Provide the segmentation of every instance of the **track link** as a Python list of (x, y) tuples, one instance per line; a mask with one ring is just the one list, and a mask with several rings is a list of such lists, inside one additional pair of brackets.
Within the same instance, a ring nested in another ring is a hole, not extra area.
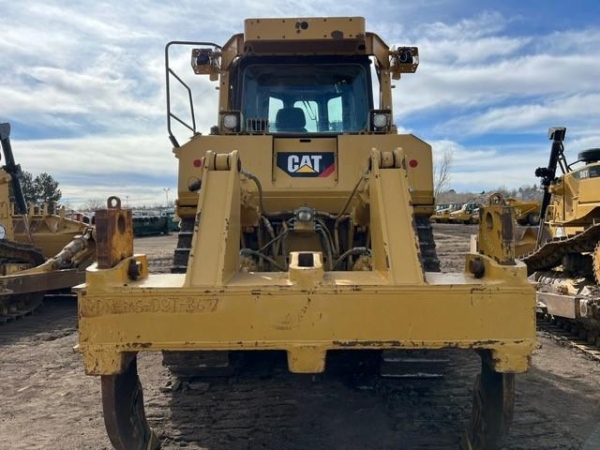
[(546, 243), (533, 252), (521, 258), (527, 266), (530, 272), (542, 271), (549, 270), (560, 265), (564, 256), (571, 253), (585, 253), (594, 251), (597, 244), (600, 240), (600, 224), (596, 224), (591, 226), (581, 233), (571, 237), (557, 238)]
[(560, 343), (575, 349), (581, 352), (587, 357), (600, 362), (600, 333), (594, 333), (593, 331), (584, 329), (582, 325), (574, 320), (565, 318), (555, 317), (543, 312), (537, 312), (537, 321), (538, 329), (548, 333)]
[[(8, 289), (4, 289), (0, 294), (0, 324), (11, 322), (22, 318), (33, 313), (42, 303), (44, 297), (44, 293), (36, 293), (15, 295)], [(43, 263), (45, 259), (41, 251), (31, 245), (5, 240), (0, 240), (0, 266), (6, 264), (21, 264), (34, 267)], [(18, 271), (14, 274), (18, 275)]]
[(173, 264), (171, 268), (171, 273), (185, 273), (187, 268), (188, 260), (191, 249), (194, 226), (194, 218), (182, 218), (180, 222), (180, 229), (178, 235), (178, 239), (176, 248), (174, 252), (173, 260)]
[(415, 218), (416, 227), (420, 250), (423, 263), (423, 267), (426, 272), (440, 272), (440, 262), (437, 255), (436, 246), (434, 239), (432, 226), (429, 217), (425, 216), (417, 216)]
[(8, 307), (3, 307), (0, 313), (0, 325), (15, 321), (30, 315), (34, 314), (37, 309), (42, 305), (44, 296), (43, 293), (33, 293), (33, 294), (14, 296), (9, 295), (0, 300), (4, 304), (8, 304)]

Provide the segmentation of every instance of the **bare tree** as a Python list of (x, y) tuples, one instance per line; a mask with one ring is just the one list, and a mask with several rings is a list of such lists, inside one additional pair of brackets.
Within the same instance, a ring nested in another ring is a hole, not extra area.
[(106, 208), (107, 204), (107, 203), (106, 199), (99, 197), (94, 197), (86, 200), (83, 204), (83, 209), (87, 211), (94, 211), (98, 209)]
[(453, 150), (448, 148), (440, 155), (434, 158), (433, 164), (434, 184), (434, 196), (437, 198), (442, 193), (448, 190), (450, 181), (450, 173), (453, 157)]

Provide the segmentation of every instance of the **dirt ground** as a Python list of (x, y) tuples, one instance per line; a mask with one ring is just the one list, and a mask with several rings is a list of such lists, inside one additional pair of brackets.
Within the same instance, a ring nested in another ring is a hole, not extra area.
[[(285, 358), (258, 355), (251, 358), (243, 372), (233, 377), (175, 385), (161, 362), (160, 355), (145, 354), (140, 357), (140, 372), (143, 384), (148, 418), (167, 449), (273, 449), (282, 450), (305, 449), (317, 450), (334, 449), (451, 449), (457, 447), (457, 440), (469, 415), (471, 388), (478, 366), (478, 359), (471, 353), (451, 352), (448, 373), (443, 379), (432, 383), (421, 383), (363, 375), (345, 375), (334, 370), (314, 376), (288, 374), (285, 368)], [(111, 448), (102, 420), (99, 379), (85, 376), (80, 358), (72, 349), (77, 341), (76, 304), (72, 301), (47, 302), (35, 315), (0, 327), (0, 449), (73, 449), (98, 450)], [(514, 423), (507, 449), (575, 449), (594, 450), (600, 448), (600, 364), (542, 332), (538, 332), (539, 343), (530, 373), (517, 377), (517, 397)], [(461, 270), (469, 236), (476, 231), (474, 226), (436, 225), (434, 229), (443, 271)], [(163, 270), (169, 265), (176, 238), (172, 236), (136, 239), (136, 251), (151, 255), (151, 271)]]

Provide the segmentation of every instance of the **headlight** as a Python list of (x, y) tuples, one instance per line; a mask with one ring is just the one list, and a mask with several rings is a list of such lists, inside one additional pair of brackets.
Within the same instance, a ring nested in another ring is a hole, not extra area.
[(4, 226), (0, 225), (0, 239), (5, 239), (6, 237), (6, 230)]
[(315, 232), (315, 212), (312, 208), (306, 207), (301, 207), (295, 211), (295, 219), (293, 226), (294, 231), (301, 232)]
[(386, 132), (390, 131), (392, 124), (392, 115), (391, 110), (387, 109), (380, 109), (376, 110), (371, 110), (369, 116), (369, 123), (370, 131), (379, 132)]
[(377, 128), (383, 128), (387, 127), (388, 123), (388, 118), (387, 114), (380, 113), (373, 115), (373, 125)]
[(238, 119), (237, 115), (233, 114), (228, 114), (223, 116), (223, 126), (228, 129), (233, 130), (237, 128), (238, 124)]
[(309, 222), (313, 220), (313, 212), (311, 209), (305, 208), (300, 208), (297, 213), (297, 217), (299, 221), (304, 222)]
[(241, 113), (238, 111), (223, 111), (219, 113), (219, 127), (221, 132), (226, 134), (235, 133), (239, 133), (241, 130), (242, 119), (241, 118)]

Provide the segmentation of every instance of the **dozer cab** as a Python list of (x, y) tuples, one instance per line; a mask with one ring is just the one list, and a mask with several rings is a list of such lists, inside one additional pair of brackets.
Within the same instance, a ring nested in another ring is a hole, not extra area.
[[(392, 81), (417, 70), (420, 55), (416, 46), (392, 49), (375, 34), (366, 31), (364, 18), (246, 19), (243, 33), (234, 35), (226, 44), (173, 42), (166, 46), (167, 99), (171, 103), (171, 83), (182, 81), (170, 65), (170, 51), (174, 46), (190, 45), (192, 71), (219, 83), (218, 123), (204, 136), (168, 108), (169, 133), (179, 165), (177, 212), (182, 222), (172, 274), (149, 274), (147, 256), (132, 253), (130, 211), (121, 208), (119, 198), (110, 198), (107, 208), (96, 213), (98, 232), (98, 263), (87, 271), (86, 283), (79, 290), (79, 347), (87, 374), (100, 376), (105, 424), (114, 448), (124, 450), (158, 448), (158, 439), (146, 421), (135, 356), (142, 351), (163, 351), (165, 364), (175, 373), (193, 372), (195, 361), (213, 358), (226, 361), (230, 352), (277, 350), (285, 352), (290, 372), (312, 374), (324, 371), (328, 352), (364, 350), (381, 351), (456, 348), (477, 350), (481, 356), (482, 374), (476, 379), (472, 417), (463, 440), (466, 449), (494, 449), (500, 447), (513, 415), (514, 374), (527, 371), (535, 340), (534, 292), (526, 279), (526, 267), (514, 259), (510, 208), (493, 205), (484, 208), (478, 249), (467, 255), (463, 273), (440, 274), (429, 218), (434, 210), (431, 146), (412, 134), (397, 134), (392, 107)], [(194, 136), (181, 144), (170, 128), (173, 122), (185, 123)]]
[(564, 152), (565, 127), (555, 127), (549, 129), (549, 136), (552, 143), (548, 166), (536, 169), (536, 176), (540, 177), (544, 193), (541, 209), (542, 223), (539, 230), (535, 250), (523, 258), (537, 286), (537, 304), (543, 314), (593, 344), (600, 345), (600, 151), (597, 147), (579, 152), (577, 161), (568, 165)]

